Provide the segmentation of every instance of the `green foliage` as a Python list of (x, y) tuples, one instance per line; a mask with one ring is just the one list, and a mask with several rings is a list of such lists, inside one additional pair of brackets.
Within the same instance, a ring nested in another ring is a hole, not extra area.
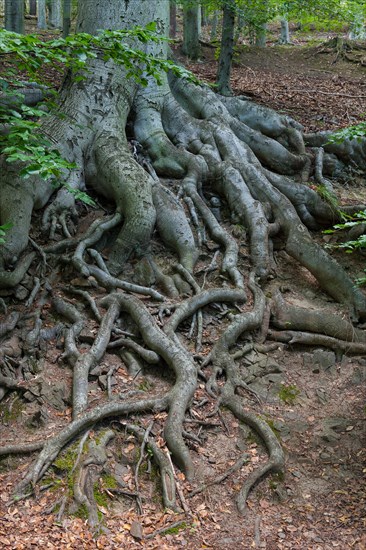
[(138, 388), (139, 391), (148, 392), (153, 389), (154, 385), (147, 379), (144, 379), (139, 383)]
[[(25, 72), (31, 81), (40, 82), (43, 67), (48, 64), (61, 70), (70, 69), (75, 80), (83, 80), (88, 72), (87, 61), (101, 56), (106, 61), (111, 60), (117, 64), (124, 66), (127, 71), (127, 78), (134, 78), (140, 85), (146, 85), (149, 77), (154, 77), (159, 84), (162, 82), (162, 72), (171, 71), (179, 76), (197, 81), (189, 71), (176, 65), (171, 61), (156, 58), (138, 49), (136, 45), (165, 40), (156, 33), (156, 23), (151, 23), (145, 27), (136, 27), (132, 29), (112, 31), (106, 30), (95, 36), (84, 33), (80, 33), (64, 38), (43, 41), (34, 34), (22, 35), (0, 29), (0, 55), (10, 61), (13, 67), (0, 77), (0, 90), (2, 98), (0, 105), (0, 123), (6, 127), (7, 131), (0, 135), (0, 154), (5, 154), (7, 162), (24, 162), (19, 174), (25, 178), (35, 175), (46, 180), (50, 180), (57, 186), (63, 185), (62, 179), (65, 174), (77, 167), (73, 164), (62, 158), (60, 154), (45, 137), (41, 135), (39, 120), (46, 115), (44, 111), (23, 105), (22, 97), (13, 81), (14, 69)], [(88, 194), (66, 187), (78, 199), (90, 204), (94, 204)]]
[(324, 185), (320, 184), (315, 187), (315, 189), (319, 196), (333, 208), (335, 212), (340, 212), (339, 207), (339, 202), (335, 194)]
[(365, 139), (366, 133), (366, 122), (363, 122), (356, 125), (345, 128), (333, 133), (329, 138), (328, 141), (329, 144), (335, 143), (337, 144), (342, 143), (346, 140), (351, 140), (355, 139), (359, 141)]
[[(332, 234), (338, 231), (343, 230), (348, 230), (356, 226), (366, 225), (366, 210), (358, 212), (352, 216), (342, 213), (342, 217), (343, 217), (345, 221), (341, 223), (334, 225), (332, 229), (326, 230), (322, 233), (328, 234)], [(337, 248), (344, 249), (347, 253), (351, 253), (358, 250), (366, 249), (366, 234), (362, 234), (354, 240), (348, 240), (342, 243), (327, 245), (333, 248)], [(366, 284), (366, 275), (355, 280), (358, 285), (362, 285)]]
[(10, 222), (7, 223), (2, 225), (0, 225), (0, 244), (4, 244), (5, 242), (5, 240), (6, 232), (14, 225)]
[(300, 391), (297, 387), (297, 386), (292, 384), (290, 385), (281, 384), (281, 387), (278, 394), (281, 401), (282, 401), (286, 404), (293, 405), (296, 399), (300, 392)]

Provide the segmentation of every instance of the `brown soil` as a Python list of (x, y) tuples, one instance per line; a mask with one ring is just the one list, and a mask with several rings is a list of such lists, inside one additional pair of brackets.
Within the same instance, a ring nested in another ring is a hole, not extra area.
[[(57, 523), (52, 508), (60, 496), (59, 492), (39, 491), (34, 499), (8, 504), (12, 488), (30, 463), (30, 458), (7, 458), (1, 462), (0, 489), (0, 545), (4, 548), (159, 548), (174, 549), (179, 547), (224, 549), (241, 548), (328, 550), (338, 548), (342, 550), (366, 548), (365, 481), (366, 464), (365, 403), (366, 358), (330, 357), (329, 365), (316, 363), (319, 357), (313, 349), (284, 349), (279, 347), (266, 358), (278, 368), (262, 391), (263, 405), (258, 405), (250, 396), (243, 394), (251, 408), (266, 417), (278, 434), (286, 453), (286, 472), (284, 478), (276, 477), (262, 481), (249, 497), (246, 516), (239, 516), (234, 499), (248, 473), (267, 457), (262, 444), (226, 411), (209, 418), (215, 404), (211, 398), (199, 408), (197, 404), (206, 396), (203, 383), (195, 395), (196, 405), (191, 414), (192, 423), (186, 428), (199, 439), (190, 443), (197, 470), (197, 483), (214, 478), (229, 468), (243, 452), (248, 455), (248, 463), (221, 484), (212, 486), (191, 499), (189, 495), (194, 486), (187, 483), (182, 475), (177, 476), (191, 514), (172, 514), (162, 509), (157, 478), (142, 471), (140, 479), (144, 515), (138, 517), (134, 500), (111, 498), (108, 506), (99, 505), (107, 532), (94, 541), (83, 518), (68, 517)], [(308, 131), (336, 128), (361, 121), (366, 108), (366, 94), (363, 67), (342, 61), (334, 63), (334, 53), (320, 53), (315, 47), (293, 47), (244, 50), (233, 72), (234, 93), (249, 95), (255, 100), (289, 114), (301, 122)], [(22, 405), (14, 394), (10, 394), (0, 410), (2, 421), (0, 436), (3, 444), (31, 441), (52, 435), (70, 420), (70, 409), (58, 410), (43, 403), (47, 419), (45, 426), (35, 429), (30, 424), (40, 404), (35, 402)], [(312, 279), (279, 250), (276, 255), (282, 291), (289, 302), (307, 307), (334, 308)], [(123, 392), (126, 388), (159, 393), (169, 382), (160, 378), (154, 369), (141, 379), (131, 380), (115, 355), (109, 354), (104, 359), (105, 365), (117, 364), (115, 394)], [(128, 490), (134, 491), (131, 461), (138, 453), (138, 445), (122, 433), (113, 444), (111, 463), (117, 453), (124, 458), (122, 476)], [(42, 374), (50, 384), (70, 378), (70, 371), (57, 364), (60, 353), (55, 340), (44, 349), (44, 362)], [(181, 519), (185, 521), (181, 531), (139, 541), (129, 535), (134, 520), (142, 525), (145, 535)], [(202, 62), (189, 66), (202, 77), (212, 81), (216, 70), (212, 49), (204, 47)], [(215, 311), (207, 311), (205, 319), (204, 345), (207, 349), (221, 329)], [(360, 179), (338, 189), (343, 198), (356, 201), (365, 195), (364, 181)], [(338, 258), (357, 276), (363, 270), (363, 260), (336, 253)], [(95, 381), (91, 400), (104, 399), (105, 393)], [(154, 433), (158, 434), (164, 415), (155, 415)], [(196, 421), (212, 421), (213, 425), (200, 428)], [(214, 285), (216, 274), (208, 278), (208, 285)], [(189, 329), (188, 323), (182, 331), (185, 338)], [(211, 260), (201, 256), (202, 266)], [(247, 261), (243, 246), (242, 262)], [(61, 491), (68, 491), (65, 481)], [(252, 356), (254, 366), (259, 358)], [(88, 216), (83, 224), (91, 224)], [(93, 334), (92, 323), (87, 330)]]

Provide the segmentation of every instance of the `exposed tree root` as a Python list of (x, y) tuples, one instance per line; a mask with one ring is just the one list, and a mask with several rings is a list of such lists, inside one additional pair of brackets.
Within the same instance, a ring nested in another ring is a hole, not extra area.
[[(191, 513), (169, 457), (157, 442), (151, 423), (148, 431), (140, 426), (136, 415), (165, 412), (164, 441), (175, 462), (192, 483), (196, 471), (189, 446), (201, 444), (201, 435), (185, 432), (186, 412), (193, 410), (198, 374), (206, 381), (206, 393), (213, 399), (224, 426), (228, 424), (219, 407), (223, 405), (260, 435), (268, 452), (268, 460), (246, 478), (237, 500), (242, 513), (250, 490), (264, 475), (284, 470), (284, 454), (269, 424), (253, 411), (260, 398), (247, 384), (240, 368), (240, 359), (254, 349), (268, 354), (277, 346), (273, 340), (291, 344), (320, 345), (346, 353), (366, 353), (366, 331), (352, 324), (366, 317), (366, 298), (336, 261), (314, 241), (310, 232), (337, 222), (341, 213), (308, 186), (310, 173), (333, 194), (330, 179), (348, 164), (366, 170), (366, 141), (329, 144), (327, 132), (305, 136), (299, 123), (245, 99), (220, 97), (208, 89), (172, 76), (162, 78), (161, 88), (152, 79), (144, 89), (127, 77), (123, 68), (93, 58), (83, 84), (66, 79), (62, 93), (61, 116), (50, 117), (42, 125), (42, 131), (51, 137), (63, 156), (78, 166), (64, 177), (67, 184), (81, 190), (85, 183), (115, 205), (115, 213), (95, 219), (82, 235), (72, 232), (76, 214), (74, 197), (62, 189), (46, 207), (53, 192), (51, 184), (31, 177), (27, 188), (12, 168), (0, 188), (0, 224), (16, 219), (0, 252), (0, 288), (16, 296), (23, 279), (28, 307), (35, 307), (34, 315), (23, 320), (17, 312), (7, 316), (7, 296), (2, 307), (6, 317), (0, 324), (1, 345), (0, 390), (20, 390), (14, 369), (21, 365), (20, 373), (28, 381), (35, 373), (23, 366), (31, 357), (40, 355), (44, 344), (60, 332), (60, 323), (49, 329), (46, 303), (50, 295), (53, 312), (66, 320), (61, 357), (71, 367), (73, 380), (72, 422), (44, 442), (2, 447), (0, 455), (41, 451), (15, 492), (28, 495), (64, 448), (92, 427), (105, 430), (106, 419), (116, 419), (141, 442), (141, 459), (146, 445), (160, 468), (164, 505), (176, 511), (178, 494), (185, 512)], [(332, 313), (291, 306), (276, 292), (267, 300), (265, 286), (277, 276), (275, 245), (280, 242), (290, 256), (313, 275), (323, 290), (350, 311), (350, 321)], [(107, 461), (106, 447), (114, 433), (107, 428), (97, 440), (86, 445), (84, 435), (74, 473), (74, 500), (86, 507), (91, 525), (99, 525), (93, 485)], [(131, 376), (160, 368), (170, 372), (159, 395), (141, 398), (141, 389), (128, 385), (118, 394), (112, 388), (120, 363), (107, 361), (109, 351), (117, 349)], [(43, 207), (42, 227), (55, 242), (27, 253), (32, 211)], [(81, 310), (59, 293), (56, 278), (50, 284), (44, 279), (49, 269), (58, 270), (58, 259), (63, 266), (63, 290), (74, 299), (80, 297), (86, 306)], [(191, 496), (224, 479), (247, 460), (245, 454), (222, 475), (192, 490)], [(91, 398), (89, 378), (104, 376), (103, 395), (96, 404)], [(22, 329), (22, 349), (7, 358), (5, 339), (19, 334)], [(206, 350), (209, 322), (215, 323), (215, 343)], [(124, 493), (140, 501), (137, 471), (135, 492), (114, 488), (115, 494)], [(133, 9), (127, 1), (122, 7), (133, 20)], [(132, 140), (129, 145), (125, 131), (128, 118)], [(151, 45), (162, 56), (167, 45)], [(33, 266), (37, 253), (42, 255), (41, 266)], [(157, 3), (146, 3), (147, 17), (152, 8)], [(134, 414), (134, 420), (119, 419)]]
[(321, 334), (307, 332), (286, 330), (281, 331), (269, 330), (268, 335), (269, 338), (280, 342), (284, 342), (293, 345), (300, 344), (298, 345), (321, 346), (332, 349), (337, 352), (341, 352), (347, 354), (351, 354), (362, 355), (366, 353), (366, 344), (361, 342), (346, 341)]

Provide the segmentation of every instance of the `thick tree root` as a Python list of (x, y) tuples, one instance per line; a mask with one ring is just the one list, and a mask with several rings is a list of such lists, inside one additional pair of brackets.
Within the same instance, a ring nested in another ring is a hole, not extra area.
[(264, 442), (269, 452), (269, 460), (261, 467), (256, 470), (248, 477), (241, 490), (237, 499), (238, 508), (241, 513), (245, 513), (246, 502), (249, 492), (260, 479), (270, 473), (276, 473), (283, 472), (284, 464), (285, 463), (283, 450), (276, 436), (266, 421), (253, 414), (244, 410), (237, 396), (227, 394), (222, 400), (222, 404), (227, 406), (239, 420), (245, 423), (255, 430), (260, 436)]
[(317, 310), (313, 310), (292, 306), (286, 303), (278, 291), (273, 298), (271, 303), (272, 323), (277, 328), (312, 332), (321, 334), (345, 341), (366, 344), (366, 335), (365, 331), (354, 327), (351, 322), (341, 318), (335, 314)]
[(156, 411), (166, 410), (168, 403), (169, 395), (162, 398), (148, 399), (139, 401), (135, 400), (123, 402), (113, 402), (94, 407), (91, 411), (82, 414), (68, 425), (60, 432), (45, 442), (41, 452), (36, 460), (29, 470), (27, 474), (18, 485), (15, 490), (16, 495), (21, 496), (31, 483), (32, 487), (39, 481), (63, 448), (82, 432), (106, 418), (128, 414), (133, 412)]
[(366, 343), (341, 340), (342, 339), (335, 338), (321, 334), (307, 332), (287, 330), (279, 331), (270, 329), (268, 332), (268, 338), (275, 341), (284, 342), (290, 345), (299, 345), (320, 346), (332, 349), (336, 352), (341, 352), (347, 354), (364, 355), (366, 352)]

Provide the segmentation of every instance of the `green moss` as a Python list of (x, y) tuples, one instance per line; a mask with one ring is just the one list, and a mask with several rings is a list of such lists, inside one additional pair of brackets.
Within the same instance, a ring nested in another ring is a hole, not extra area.
[(246, 235), (246, 231), (244, 226), (240, 224), (234, 224), (232, 228), (232, 233), (234, 237), (239, 238), (244, 238)]
[(55, 468), (65, 474), (66, 474), (66, 482), (68, 490), (69, 496), (73, 497), (74, 476), (73, 469), (79, 452), (77, 443), (75, 443), (57, 457), (53, 464), (54, 468)]
[(171, 528), (164, 532), (164, 535), (172, 535), (177, 534), (182, 530), (187, 528), (188, 526), (186, 522), (183, 522)]
[(278, 440), (280, 440), (280, 433), (278, 429), (277, 429), (275, 425), (275, 421), (272, 418), (264, 416), (266, 417), (262, 417), (269, 426), (275, 435)]
[(53, 464), (57, 469), (64, 471), (71, 471), (74, 466), (77, 456), (77, 449), (75, 445), (70, 447), (65, 451), (63, 453), (59, 454)]
[(83, 504), (78, 507), (78, 509), (72, 515), (81, 519), (86, 520), (88, 519), (88, 512), (87, 508), (85, 504)]
[(95, 501), (97, 505), (102, 506), (106, 508), (108, 505), (108, 498), (106, 494), (100, 490), (98, 483), (94, 484), (94, 488), (93, 492)]
[(118, 486), (116, 479), (111, 474), (103, 473), (101, 477), (102, 479), (103, 485), (107, 488), (112, 489), (117, 488), (117, 484)]
[(269, 488), (273, 491), (275, 491), (277, 488), (279, 484), (283, 483), (284, 479), (284, 474), (283, 472), (279, 472), (277, 473), (272, 475), (271, 479), (269, 481)]
[(11, 401), (0, 403), (0, 417), (3, 423), (10, 423), (15, 421), (19, 418), (22, 413), (24, 408), (24, 404), (19, 397), (20, 396), (16, 396)]
[(295, 401), (300, 392), (296, 385), (286, 385), (282, 384), (278, 394), (280, 400), (287, 404), (292, 405)]
[(138, 386), (138, 390), (145, 392), (148, 392), (153, 389), (154, 386), (149, 380), (145, 379), (141, 381)]

